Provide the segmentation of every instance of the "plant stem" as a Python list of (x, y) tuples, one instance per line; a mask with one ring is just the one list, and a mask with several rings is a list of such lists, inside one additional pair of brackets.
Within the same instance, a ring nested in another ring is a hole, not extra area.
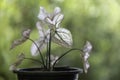
[(35, 41), (29, 38), (28, 39), (34, 43), (38, 50), (42, 61), (42, 66), (43, 64), (44, 68), (46, 67), (45, 64), (43, 56), (38, 46), (35, 42)]
[(63, 57), (70, 52), (74, 50), (77, 50), (82, 52), (82, 50), (77, 48), (72, 48), (74, 49), (71, 49), (62, 54), (54, 63), (52, 67), (54, 68), (54, 67), (59, 60)]
[(52, 38), (51, 34), (51, 30), (50, 29), (50, 34), (48, 46), (48, 69), (51, 70), (51, 36)]
[(47, 42), (47, 46), (46, 57), (46, 67), (48, 70), (48, 49), (49, 47)]

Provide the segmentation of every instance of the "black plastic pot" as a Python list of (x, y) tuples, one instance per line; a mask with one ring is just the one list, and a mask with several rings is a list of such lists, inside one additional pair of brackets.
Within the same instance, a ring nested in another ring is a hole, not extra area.
[(57, 67), (53, 70), (55, 71), (42, 71), (42, 68), (28, 68), (16, 70), (13, 72), (17, 74), (18, 80), (78, 80), (78, 77), (79, 73), (82, 73), (82, 69), (70, 67)]

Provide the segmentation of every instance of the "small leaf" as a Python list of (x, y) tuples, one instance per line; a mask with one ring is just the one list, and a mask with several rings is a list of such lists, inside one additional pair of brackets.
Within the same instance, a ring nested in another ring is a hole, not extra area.
[(54, 12), (53, 14), (56, 15), (60, 13), (61, 11), (60, 7), (55, 7)]
[(90, 42), (88, 41), (86, 41), (86, 43), (83, 49), (83, 52), (86, 53), (90, 53), (91, 49), (92, 51), (92, 46)]
[(23, 31), (22, 36), (25, 38), (29, 38), (31, 31), (31, 29), (26, 29), (28, 30)]

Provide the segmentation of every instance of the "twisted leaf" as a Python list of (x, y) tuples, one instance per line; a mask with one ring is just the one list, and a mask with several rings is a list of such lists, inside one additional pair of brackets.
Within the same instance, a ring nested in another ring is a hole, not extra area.
[(17, 69), (17, 66), (19, 66), (25, 58), (25, 56), (22, 52), (18, 57), (17, 60), (18, 61), (16, 61), (10, 66), (10, 70), (12, 70), (12, 71)]
[(87, 71), (90, 66), (89, 61), (88, 63), (88, 59), (90, 55), (91, 49), (92, 51), (92, 46), (90, 42), (88, 41), (87, 41), (83, 48), (83, 52), (82, 56), (84, 69), (84, 72), (87, 73)]
[(10, 49), (12, 49), (19, 45), (21, 45), (23, 43), (29, 38), (31, 30), (29, 29), (26, 30), (22, 32), (22, 37), (19, 39), (14, 41), (12, 44)]

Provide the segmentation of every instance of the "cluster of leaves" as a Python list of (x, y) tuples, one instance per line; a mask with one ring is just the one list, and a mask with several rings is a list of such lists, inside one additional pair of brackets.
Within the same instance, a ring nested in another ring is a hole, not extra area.
[[(70, 52), (74, 50), (78, 50), (80, 51), (80, 55), (82, 59), (85, 73), (87, 73), (87, 71), (90, 66), (88, 62), (89, 54), (92, 48), (92, 46), (90, 42), (88, 41), (87, 40), (83, 48), (82, 49), (76, 48), (72, 48), (73, 41), (72, 38), (71, 32), (65, 28), (61, 28), (60, 24), (62, 21), (64, 17), (65, 16), (61, 13), (61, 9), (58, 7), (55, 8), (53, 12), (54, 13), (49, 13), (43, 8), (45, 7), (40, 7), (40, 13), (39, 11), (38, 17), (39, 21), (36, 24), (37, 30), (38, 28), (39, 35), (39, 39), (35, 41), (32, 39), (30, 37), (31, 30), (29, 29), (26, 30), (22, 32), (22, 38), (15, 41), (13, 43), (11, 47), (11, 49), (12, 49), (17, 46), (21, 44), (27, 40), (29, 40), (33, 42), (31, 49), (31, 53), (33, 57), (34, 56), (40, 55), (40, 60), (33, 59), (31, 58), (26, 58), (23, 53), (19, 56), (17, 61), (13, 64), (12, 65), (10, 68), (12, 70), (16, 69), (16, 65), (17, 67), (24, 59), (28, 59), (36, 61), (40, 63), (44, 69), (49, 71), (53, 69), (56, 63), (64, 56)], [(51, 42), (53, 42), (64, 47), (69, 48), (71, 48), (60, 56), (58, 57), (57, 57), (51, 54)], [(42, 49), (46, 49), (46, 55), (44, 58), (42, 53), (43, 52), (40, 52), (44, 50)]]

